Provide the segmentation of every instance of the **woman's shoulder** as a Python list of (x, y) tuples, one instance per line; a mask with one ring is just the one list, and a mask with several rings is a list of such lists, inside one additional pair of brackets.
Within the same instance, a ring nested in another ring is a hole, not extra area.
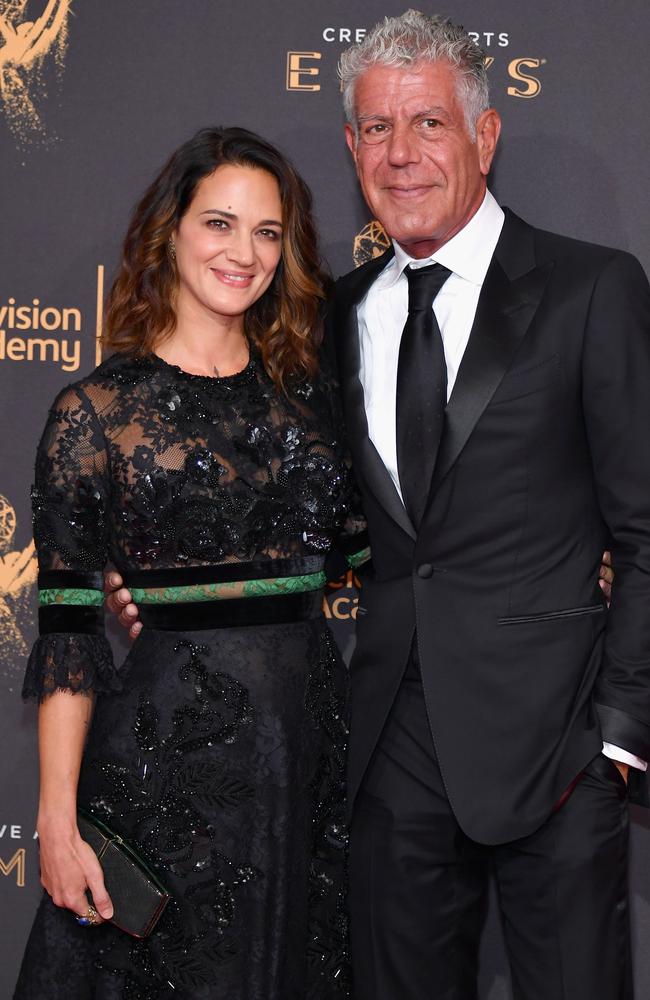
[(62, 388), (54, 399), (51, 409), (69, 411), (88, 408), (89, 404), (94, 409), (102, 408), (97, 405), (99, 400), (107, 401), (106, 396), (113, 397), (117, 394), (128, 394), (129, 390), (149, 380), (155, 372), (155, 367), (149, 358), (116, 353), (103, 360), (94, 370)]

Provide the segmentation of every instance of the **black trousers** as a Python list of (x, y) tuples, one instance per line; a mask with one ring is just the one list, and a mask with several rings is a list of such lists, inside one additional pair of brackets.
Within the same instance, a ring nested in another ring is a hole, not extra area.
[(567, 801), (530, 837), (490, 848), (469, 840), (458, 825), (448, 803), (435, 755), (417, 666), (410, 663), (356, 802), (351, 831), (350, 886), (351, 938), (355, 1000), (477, 1000), (478, 944), (485, 914), (489, 872), (494, 871), (515, 1000), (632, 1000), (627, 874), (628, 819), (625, 782), (612, 762), (600, 755), (589, 764)]

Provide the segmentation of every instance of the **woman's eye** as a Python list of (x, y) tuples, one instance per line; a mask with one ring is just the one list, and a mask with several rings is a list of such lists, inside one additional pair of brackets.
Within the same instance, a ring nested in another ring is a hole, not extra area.
[(272, 241), (276, 241), (280, 239), (280, 233), (275, 230), (268, 229), (264, 229), (259, 231), (259, 235)]
[(228, 229), (228, 224), (224, 219), (213, 218), (209, 219), (207, 223), (208, 227), (218, 230)]

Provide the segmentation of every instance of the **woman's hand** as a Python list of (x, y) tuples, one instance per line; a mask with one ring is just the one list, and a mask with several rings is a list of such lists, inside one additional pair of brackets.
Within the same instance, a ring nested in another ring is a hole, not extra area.
[(90, 891), (99, 918), (109, 919), (113, 912), (112, 903), (105, 888), (102, 869), (93, 850), (80, 836), (76, 819), (78, 779), (84, 743), (92, 716), (94, 697), (79, 693), (72, 695), (65, 691), (54, 691), (39, 706), (39, 756), (41, 780), (37, 826), (40, 844), (41, 882), (57, 906), (69, 908), (78, 916), (87, 915), (90, 903), (85, 891)]
[(611, 601), (611, 596), (612, 586), (614, 579), (614, 573), (611, 562), (611, 554), (608, 550), (603, 553), (599, 575), (599, 585), (608, 603)]
[(37, 825), (40, 848), (41, 883), (57, 906), (69, 909), (79, 916), (84, 916), (88, 911), (90, 902), (86, 894), (87, 889), (91, 894), (93, 904), (98, 914), (94, 924), (112, 918), (113, 906), (105, 886), (101, 866), (93, 850), (81, 837), (75, 822), (56, 818), (40, 818)]

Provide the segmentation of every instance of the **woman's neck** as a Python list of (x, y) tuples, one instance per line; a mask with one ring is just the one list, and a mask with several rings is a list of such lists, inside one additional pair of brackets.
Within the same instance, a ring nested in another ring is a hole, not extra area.
[(237, 373), (245, 368), (249, 359), (249, 346), (243, 328), (243, 317), (223, 317), (224, 323), (212, 317), (208, 321), (204, 316), (186, 317), (180, 315), (174, 332), (156, 347), (156, 354), (165, 361), (193, 374), (225, 377)]

